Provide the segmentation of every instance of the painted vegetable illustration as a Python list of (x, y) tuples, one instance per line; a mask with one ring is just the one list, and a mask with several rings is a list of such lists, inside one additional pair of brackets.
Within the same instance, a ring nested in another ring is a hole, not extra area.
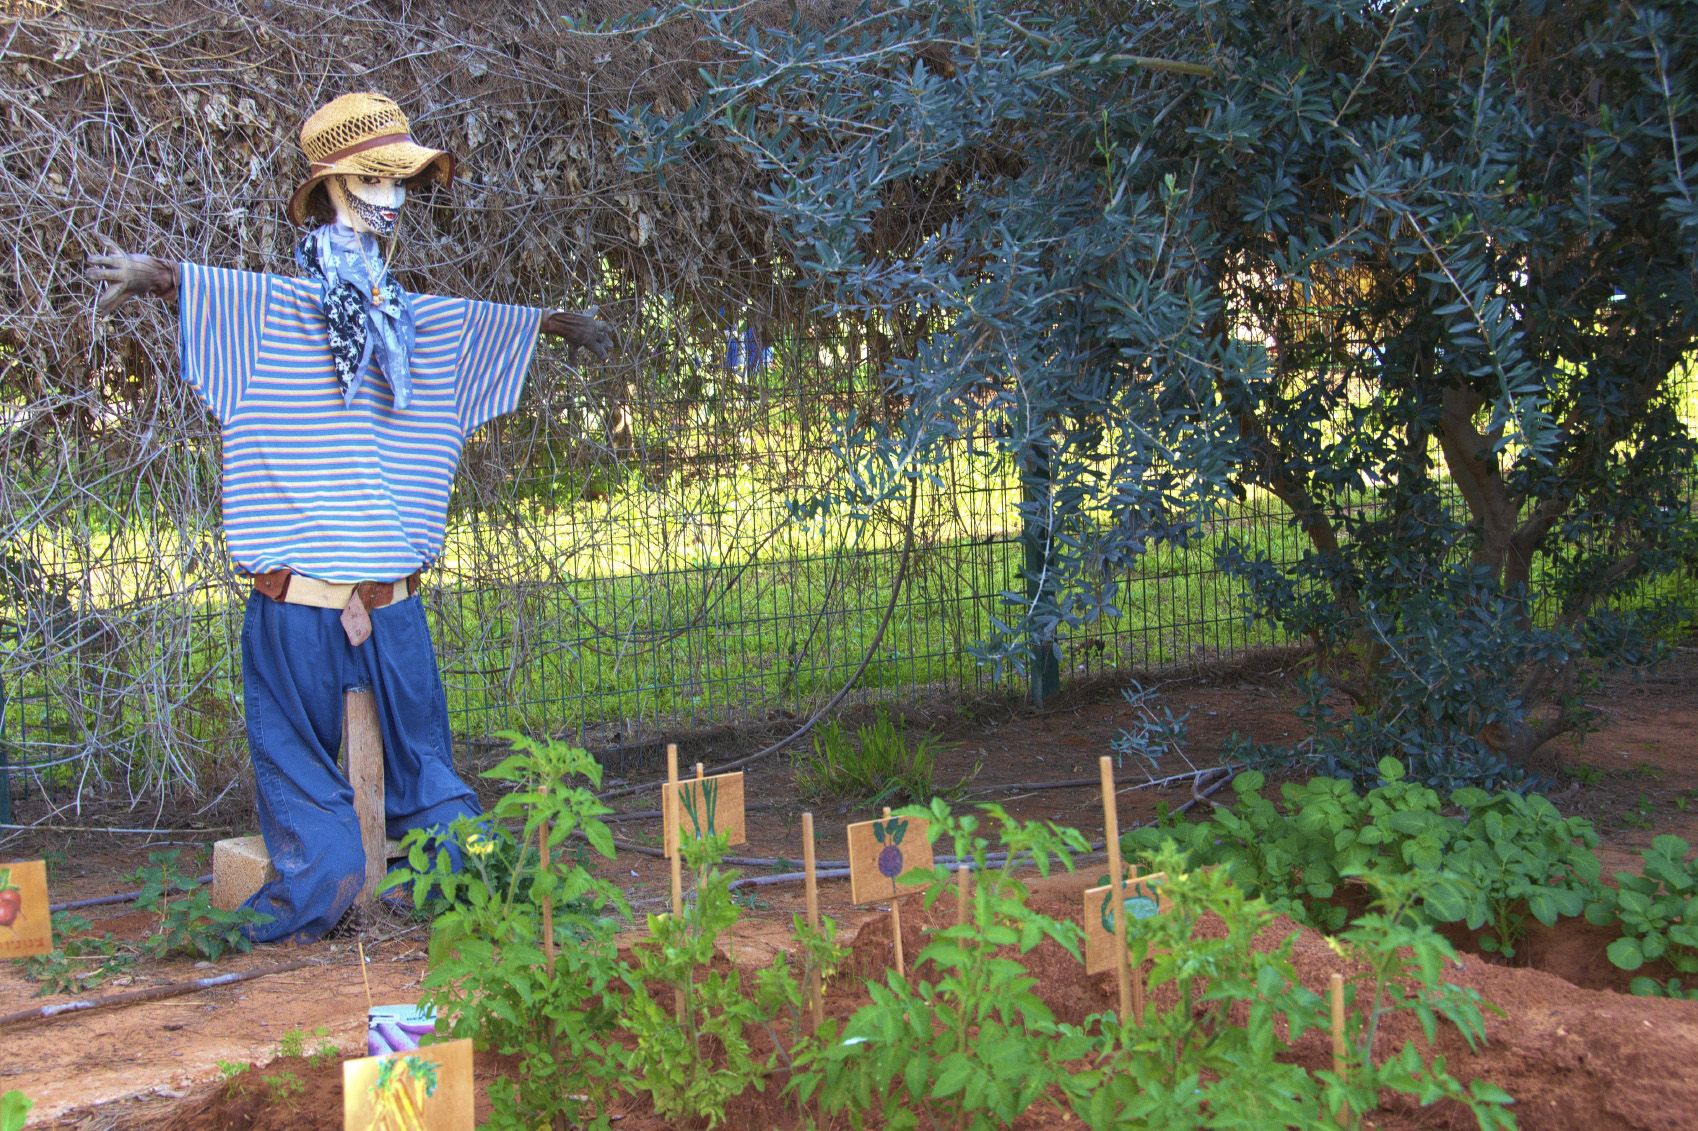
[[(1143, 883), (1135, 883), (1131, 894), (1124, 899), (1124, 905), (1130, 922), (1155, 917), (1160, 911), (1160, 896), (1158, 890), (1146, 887)], [(1112, 891), (1104, 893), (1101, 908), (1101, 920), (1104, 931), (1110, 933), (1114, 931), (1114, 918), (1112, 906)], [(1103, 882), (1107, 883), (1107, 877), (1103, 877)]]
[(438, 1067), (435, 1062), (422, 1057), (408, 1056), (391, 1058), (382, 1062), (372, 1089), (376, 1101), (371, 1131), (425, 1131), (424, 1107), (427, 1100), (436, 1092), (438, 1084)]
[(10, 883), (10, 869), (0, 869), (0, 927), (10, 927), (17, 919), (21, 909), (22, 901), (22, 892)]
[[(712, 779), (699, 781), (697, 790), (689, 789), (687, 783), (679, 789), (679, 799), (692, 824), (695, 834), (699, 838), (713, 835), (716, 831), (716, 823), (719, 782)], [(705, 810), (705, 822), (699, 814), (695, 803), (698, 791)]]
[(907, 830), (908, 821), (898, 818), (892, 818), (886, 821), (873, 821), (873, 831), (875, 839), (882, 846), (877, 859), (877, 866), (881, 875), (894, 880), (903, 871), (903, 856), (900, 846)]

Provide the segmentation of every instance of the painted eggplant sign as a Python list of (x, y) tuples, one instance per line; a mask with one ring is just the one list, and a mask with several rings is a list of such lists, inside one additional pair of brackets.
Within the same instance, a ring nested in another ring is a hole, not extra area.
[(852, 902), (859, 904), (889, 899), (902, 892), (914, 890), (897, 888), (896, 877), (913, 868), (930, 868), (933, 864), (932, 847), (927, 835), (928, 823), (923, 819), (893, 816), (882, 819), (848, 825), (847, 830)]
[[(1112, 896), (1112, 885), (1105, 884), (1084, 891), (1082, 905), (1082, 922), (1086, 942), (1085, 953), (1087, 973), (1092, 974), (1115, 969), (1115, 902)], [(1162, 889), (1166, 877), (1164, 873), (1152, 873), (1124, 882), (1122, 905), (1127, 916), (1128, 937), (1134, 937), (1138, 923), (1164, 913), (1169, 906)]]
[(50, 905), (47, 890), (46, 870), (44, 860), (0, 863), (0, 959), (22, 958), (47, 953), (52, 950)]
[[(746, 844), (744, 785), (744, 773), (740, 772), (697, 778), (683, 778), (677, 783), (679, 817), (687, 834), (699, 838), (718, 833), (729, 834), (728, 844)], [(664, 821), (665, 852), (669, 858), (677, 851), (677, 833), (671, 807), (667, 803), (672, 786), (662, 785), (662, 806)]]

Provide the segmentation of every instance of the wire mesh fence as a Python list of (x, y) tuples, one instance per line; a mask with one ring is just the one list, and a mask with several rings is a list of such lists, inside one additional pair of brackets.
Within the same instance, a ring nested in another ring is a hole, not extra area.
[[(839, 422), (901, 412), (879, 379), (893, 350), (912, 349), (916, 327), (833, 322), (788, 284), (759, 211), (737, 209), (755, 173), (703, 155), (700, 168), (662, 184), (618, 163), (612, 117), (635, 104), (675, 104), (701, 64), (687, 27), (660, 31), (643, 42), (566, 35), (548, 4), (415, 3), (346, 5), (134, 0), (18, 6), (1, 32), (0, 95), (10, 128), (0, 140), (0, 223), (16, 234), (12, 270), (0, 279), (0, 740), (14, 789), (75, 796), (90, 788), (140, 798), (215, 790), (246, 764), (238, 656), (244, 584), (230, 569), (220, 534), (217, 428), (177, 375), (171, 313), (139, 308), (102, 323), (77, 265), (103, 235), (164, 257), (288, 273), (292, 239), (279, 207), (301, 165), (291, 133), (311, 107), (355, 85), (388, 88), (414, 113), (417, 132), (460, 154), (466, 171), (451, 201), (427, 200), (397, 263), (407, 287), (538, 305), (598, 304), (622, 340), (609, 364), (585, 366), (548, 347), (538, 353), (522, 408), (469, 439), (450, 512), (447, 542), (424, 591), (458, 741), (475, 743), (506, 729), (627, 741), (719, 723), (803, 719), (836, 703), (1024, 691), (1021, 677), (980, 667), (969, 652), (1024, 585), (1017, 469), (970, 436), (911, 494), (860, 513), (801, 520), (796, 507), (856, 470)], [(1230, 531), (1286, 561), (1303, 551), (1299, 532), (1272, 498), (1253, 493), (1188, 547), (1154, 549), (1117, 582), (1119, 615), (1061, 637), (1062, 680), (1223, 659), (1285, 640), (1245, 620), (1237, 589), (1214, 564), (1213, 546)], [(1698, 385), (1683, 391), (1687, 424), (1698, 427)]]

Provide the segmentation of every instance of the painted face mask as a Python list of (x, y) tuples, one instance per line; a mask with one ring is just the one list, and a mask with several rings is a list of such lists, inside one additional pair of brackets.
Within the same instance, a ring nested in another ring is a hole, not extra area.
[(380, 237), (386, 237), (394, 233), (400, 209), (405, 201), (406, 189), (402, 182), (394, 178), (348, 175), (340, 175), (328, 179), (330, 198), (340, 223), (358, 232), (367, 232)]

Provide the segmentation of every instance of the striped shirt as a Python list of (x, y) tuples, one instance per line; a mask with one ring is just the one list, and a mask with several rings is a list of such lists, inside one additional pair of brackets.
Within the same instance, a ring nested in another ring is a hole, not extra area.
[(328, 582), (397, 579), (433, 562), (442, 548), (450, 489), (465, 440), (478, 426), (516, 407), (544, 312), (534, 308), (428, 295), (412, 295), (417, 335), (411, 363), (413, 394), (407, 409), (395, 409), (390, 388), (372, 361), (352, 405), (345, 404), (333, 368), (320, 303), (321, 283), (310, 280), (182, 263), (179, 270), (181, 373), (220, 422), (223, 441), (223, 512), (227, 545), (240, 573), (257, 573), (285, 567)]

